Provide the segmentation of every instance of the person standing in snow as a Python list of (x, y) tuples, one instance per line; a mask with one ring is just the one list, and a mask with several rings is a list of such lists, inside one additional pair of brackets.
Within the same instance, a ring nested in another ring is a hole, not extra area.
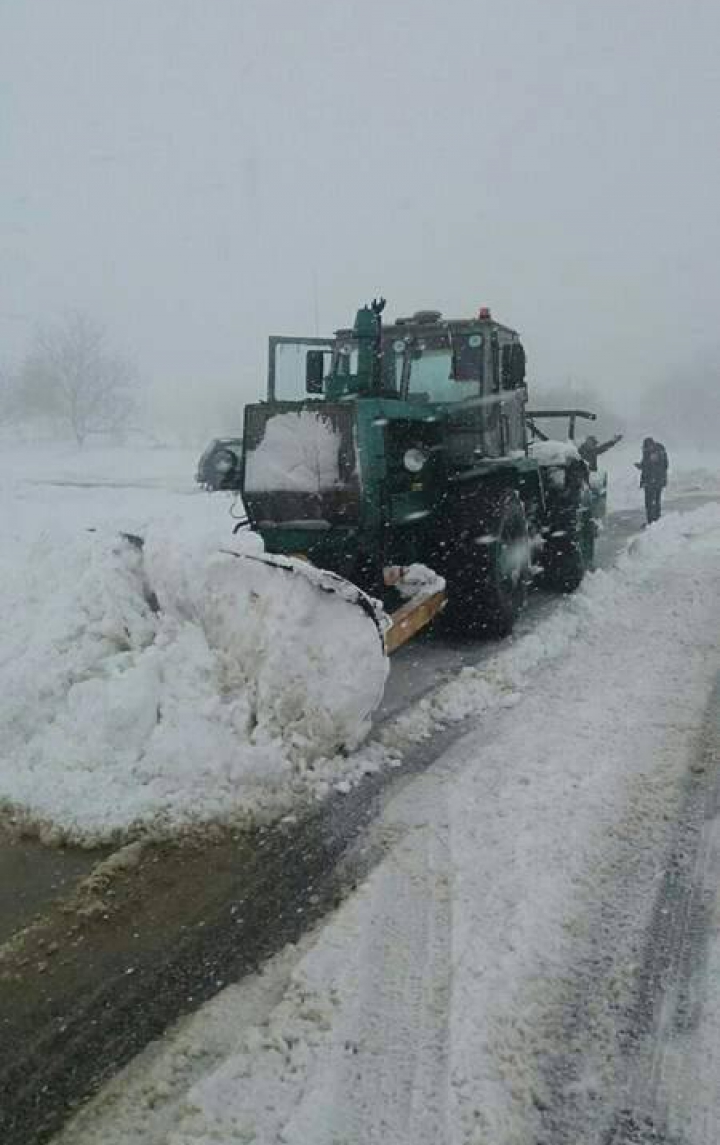
[(646, 437), (643, 442), (642, 461), (634, 464), (640, 471), (640, 487), (644, 489), (645, 495), (645, 503), (647, 523), (650, 524), (659, 519), (661, 515), (661, 501), (662, 491), (667, 483), (667, 475), (669, 463), (667, 453), (664, 446), (650, 437)]
[(597, 460), (598, 456), (611, 448), (619, 442), (622, 438), (622, 434), (616, 434), (614, 437), (603, 443), (599, 443), (597, 439), (594, 435), (589, 435), (580, 446), (578, 451), (583, 460), (587, 463), (588, 467), (591, 472), (597, 472), (598, 466)]

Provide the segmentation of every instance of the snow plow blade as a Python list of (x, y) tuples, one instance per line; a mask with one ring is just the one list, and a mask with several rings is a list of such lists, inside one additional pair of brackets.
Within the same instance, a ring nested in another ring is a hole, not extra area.
[[(339, 596), (348, 603), (359, 607), (374, 624), (386, 654), (390, 655), (430, 624), (446, 605), (445, 588), (435, 587), (434, 591), (421, 591), (389, 614), (383, 609), (382, 603), (367, 594), (351, 582), (336, 574), (313, 565), (302, 556), (288, 557), (277, 555), (243, 553), (230, 550), (222, 550), (237, 558), (257, 562), (291, 575), (302, 575), (321, 592)], [(402, 588), (407, 570), (401, 567), (394, 567), (384, 570), (385, 586)], [(435, 578), (438, 585), (442, 583), (439, 578)]]
[(367, 615), (376, 628), (380, 640), (384, 643), (385, 632), (389, 628), (390, 620), (384, 611), (380, 602), (374, 599), (346, 579), (334, 573), (316, 567), (302, 557), (289, 557), (257, 553), (244, 553), (229, 549), (219, 550), (240, 560), (245, 560), (261, 564), (280, 571), (288, 575), (301, 575), (315, 588), (320, 592), (339, 597), (349, 604), (356, 606)]
[(390, 624), (385, 633), (385, 651), (390, 655), (430, 624), (444, 608), (447, 600), (444, 580), (423, 566), (393, 566), (385, 569), (383, 577), (386, 587), (396, 589), (408, 599), (390, 614)]
[(197, 686), (217, 718), (218, 750), (235, 756), (231, 743), (249, 746), (249, 754), (266, 744), (273, 768), (279, 754), (301, 767), (357, 747), (369, 732), (373, 714), (381, 704), (390, 665), (383, 636), (391, 623), (379, 602), (343, 578), (293, 557), (271, 554), (239, 544), (217, 544), (213, 534), (177, 541), (160, 530), (144, 538), (126, 534), (123, 541), (137, 551), (137, 560), (120, 559), (146, 626), (141, 635), (173, 649), (187, 639), (190, 652), (178, 654), (168, 670), (173, 680), (186, 680), (193, 695), (197, 685), (189, 679), (198, 670)]
[(411, 601), (404, 605), (390, 616), (391, 623), (385, 635), (385, 648), (388, 655), (394, 652), (430, 623), (443, 609), (447, 599), (444, 591), (440, 591), (418, 602)]
[[(413, 595), (388, 615), (380, 602), (343, 577), (315, 566), (302, 556), (288, 557), (258, 553), (247, 553), (229, 549), (220, 549), (224, 554), (235, 558), (264, 565), (288, 575), (301, 575), (319, 592), (339, 597), (347, 603), (360, 609), (374, 625), (386, 655), (390, 656), (432, 622), (444, 610), (447, 600), (443, 579), (431, 576), (431, 582), (416, 587)], [(384, 582), (387, 587), (403, 589), (414, 570), (398, 566), (384, 569)], [(121, 533), (123, 540), (142, 551), (143, 538), (133, 534)], [(156, 599), (153, 593), (148, 601), (154, 611), (159, 611)], [(405, 590), (413, 593), (412, 587)]]

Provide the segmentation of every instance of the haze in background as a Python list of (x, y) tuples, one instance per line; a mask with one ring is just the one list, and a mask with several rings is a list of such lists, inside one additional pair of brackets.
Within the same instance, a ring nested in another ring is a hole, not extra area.
[(578, 378), (620, 410), (642, 405), (642, 392), (654, 383), (702, 386), (717, 418), (720, 203), (720, 7), (715, 0), (604, 0), (447, 0), (302, 0), (0, 0), (0, 358), (20, 358), (36, 324), (78, 308), (103, 323), (114, 346), (133, 357), (150, 385), (149, 421), (191, 434), (237, 429), (242, 403), (263, 393), (267, 333), (323, 333), (351, 320), (357, 306), (381, 291), (392, 315), (430, 305), (458, 317), (484, 304), (523, 333), (533, 377), (550, 386)]

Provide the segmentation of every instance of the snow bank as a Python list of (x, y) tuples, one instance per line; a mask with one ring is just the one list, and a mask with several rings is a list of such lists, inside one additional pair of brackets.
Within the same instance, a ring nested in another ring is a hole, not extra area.
[(89, 844), (142, 827), (156, 830), (280, 806), (293, 795), (312, 793), (315, 762), (358, 744), (382, 695), (387, 667), (378, 632), (368, 615), (336, 594), (320, 593), (306, 577), (256, 562), (257, 542), (219, 553), (214, 521), (204, 530), (174, 522), (149, 528), (142, 553), (107, 529), (81, 534), (59, 530), (20, 551), (6, 550), (0, 558), (0, 722), (4, 730), (0, 759), (0, 798), (22, 824), (42, 825), (47, 833)]
[(398, 591), (404, 599), (420, 601), (445, 590), (446, 581), (433, 570), (422, 564), (416, 563), (411, 565), (402, 567), (400, 578), (396, 585)]

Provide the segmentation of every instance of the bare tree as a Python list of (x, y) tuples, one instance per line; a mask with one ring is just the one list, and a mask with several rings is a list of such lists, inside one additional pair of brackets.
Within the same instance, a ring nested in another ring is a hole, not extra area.
[(129, 361), (108, 351), (104, 329), (84, 313), (74, 311), (61, 324), (40, 328), (22, 370), (22, 391), (25, 408), (29, 412), (48, 416), (64, 423), (72, 432), (80, 447), (89, 433), (117, 433), (128, 428), (136, 407), (137, 373)]

